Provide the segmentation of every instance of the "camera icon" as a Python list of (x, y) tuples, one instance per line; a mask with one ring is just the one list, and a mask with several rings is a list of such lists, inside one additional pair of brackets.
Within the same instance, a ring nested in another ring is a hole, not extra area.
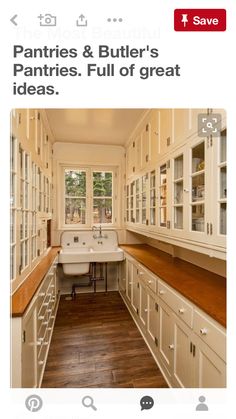
[(50, 14), (43, 14), (45, 15), (40, 14), (38, 17), (40, 21), (40, 26), (56, 26), (57, 22), (57, 20), (56, 16), (54, 16)]

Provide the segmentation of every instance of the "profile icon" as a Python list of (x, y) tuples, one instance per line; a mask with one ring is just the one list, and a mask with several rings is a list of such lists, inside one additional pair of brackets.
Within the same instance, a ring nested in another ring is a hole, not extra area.
[(200, 402), (196, 407), (196, 411), (208, 411), (208, 407), (205, 403), (206, 398), (204, 396), (200, 396), (199, 398), (199, 402)]

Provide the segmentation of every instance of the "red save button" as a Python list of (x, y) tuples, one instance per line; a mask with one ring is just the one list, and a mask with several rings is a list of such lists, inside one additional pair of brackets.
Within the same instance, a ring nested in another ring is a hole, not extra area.
[(174, 27), (175, 31), (226, 31), (226, 9), (175, 9), (174, 14)]

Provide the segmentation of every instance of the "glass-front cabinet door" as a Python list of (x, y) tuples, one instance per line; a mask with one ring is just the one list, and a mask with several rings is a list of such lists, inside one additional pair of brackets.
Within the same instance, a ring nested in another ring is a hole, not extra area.
[(181, 234), (184, 228), (184, 217), (185, 209), (184, 204), (185, 206), (184, 197), (184, 174), (185, 156), (183, 152), (175, 156), (172, 161), (172, 229), (177, 233)]
[(136, 223), (139, 224), (140, 222), (140, 212), (141, 214), (140, 207), (141, 200), (140, 193), (140, 178), (137, 178), (135, 182), (135, 213)]
[(169, 205), (170, 204), (169, 199), (169, 188), (170, 190), (169, 178), (170, 160), (168, 160), (168, 161), (160, 165), (158, 171), (158, 226), (162, 231), (164, 228), (166, 233), (170, 228)]
[(141, 179), (141, 220), (143, 225), (148, 225), (149, 223), (149, 221), (147, 217), (147, 203), (148, 185), (148, 173), (147, 173), (143, 175)]
[(205, 171), (206, 167), (205, 162), (205, 139), (196, 145), (191, 148), (191, 178), (190, 201), (190, 231), (200, 233), (205, 233), (205, 221), (206, 223), (205, 214), (205, 189), (206, 185), (205, 180)]
[(131, 186), (127, 185), (126, 186), (126, 222), (129, 223), (130, 221), (130, 216), (129, 218), (130, 210), (130, 202), (129, 187)]
[(156, 172), (154, 169), (150, 174), (150, 186), (149, 205), (149, 214), (150, 226), (155, 226), (156, 224)]
[(219, 137), (212, 138), (213, 160), (213, 170), (215, 174), (214, 179), (215, 184), (212, 189), (213, 193), (213, 213), (211, 231), (211, 237), (213, 244), (217, 244), (220, 246), (226, 246), (227, 222), (227, 132), (226, 128), (222, 128), (221, 132)]
[(134, 207), (135, 201), (135, 181), (132, 181), (130, 185), (130, 221), (131, 223), (135, 223), (135, 205)]

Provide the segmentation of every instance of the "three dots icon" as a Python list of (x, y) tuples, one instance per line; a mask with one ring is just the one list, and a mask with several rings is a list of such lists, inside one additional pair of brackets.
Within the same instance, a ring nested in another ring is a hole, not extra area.
[(119, 23), (123, 22), (123, 19), (121, 18), (107, 18), (107, 22), (111, 23), (112, 22), (116, 23), (119, 22)]

